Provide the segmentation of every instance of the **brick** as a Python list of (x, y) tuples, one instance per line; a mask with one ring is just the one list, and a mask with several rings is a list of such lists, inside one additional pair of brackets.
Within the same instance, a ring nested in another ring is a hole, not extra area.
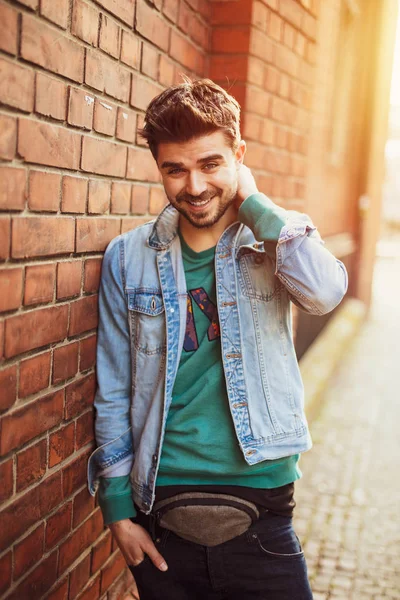
[(86, 60), (85, 83), (90, 86), (115, 98), (124, 102), (128, 102), (130, 83), (130, 72), (114, 60), (103, 55), (97, 51), (92, 49), (87, 49)]
[[(89, 293), (93, 293), (97, 292), (99, 288), (101, 272), (102, 262), (102, 258), (87, 259), (84, 264), (84, 292)], [(128, 211), (129, 213), (129, 206)]]
[(59, 81), (43, 73), (37, 72), (36, 77), (35, 111), (40, 114), (51, 117), (58, 120), (65, 120), (67, 113), (67, 86), (61, 81)]
[(144, 214), (147, 212), (149, 203), (149, 187), (140, 185), (132, 185), (131, 206), (131, 213), (136, 214)]
[(210, 77), (215, 81), (220, 81), (225, 83), (227, 76), (231, 80), (247, 81), (248, 65), (252, 57), (243, 56), (221, 55), (215, 55), (210, 62)]
[(51, 125), (47, 123), (34, 121), (26, 119), (19, 119), (18, 153), (24, 161), (75, 170), (79, 169), (79, 164), (81, 140), (81, 135), (68, 130), (62, 127)]
[(14, 62), (0, 58), (0, 102), (8, 106), (27, 112), (32, 112), (34, 104), (34, 71), (28, 68), (21, 66)]
[(98, 36), (99, 11), (82, 0), (74, 0), (72, 13), (71, 30), (72, 34), (84, 41), (93, 46), (97, 46)]
[[(193, 44), (184, 37), (175, 31), (171, 31), (170, 55), (171, 57), (189, 69), (202, 75), (204, 72), (205, 63), (204, 56)], [(241, 51), (236, 49), (235, 53)]]
[(243, 119), (243, 134), (246, 139), (252, 139), (256, 141), (259, 141), (261, 135), (261, 131), (263, 123), (263, 119), (257, 116), (250, 113), (246, 113), (245, 119)]
[(64, 176), (62, 180), (62, 194), (61, 209), (63, 212), (80, 213), (85, 213), (88, 187), (88, 180), (85, 178), (81, 178), (70, 176)]
[(281, 42), (283, 38), (283, 27), (284, 23), (280, 16), (272, 12), (271, 12), (269, 16), (267, 30), (267, 34), (273, 39), (279, 42)]
[(71, 383), (66, 388), (65, 418), (70, 419), (75, 417), (93, 405), (96, 384), (95, 375), (92, 372)]
[(79, 600), (97, 600), (100, 596), (100, 585), (101, 573), (98, 573), (93, 579), (89, 581), (87, 585), (79, 596)]
[(14, 579), (17, 580), (33, 566), (37, 562), (43, 557), (44, 533), (44, 523), (41, 523), (38, 527), (18, 544), (14, 547)]
[(0, 5), (0, 49), (10, 54), (15, 55), (18, 50), (18, 14), (16, 10), (6, 5)]
[(63, 490), (64, 498), (66, 498), (77, 491), (80, 488), (85, 485), (87, 476), (87, 461), (90, 453), (86, 451), (73, 461), (66, 465), (63, 471)]
[(92, 552), (92, 563), (91, 572), (92, 574), (101, 568), (108, 558), (111, 552), (112, 538), (110, 531), (108, 529), (96, 543), (93, 547)]
[(53, 467), (67, 458), (74, 452), (75, 440), (75, 423), (73, 422), (61, 428), (49, 436), (49, 468)]
[(77, 238), (76, 247), (76, 252), (104, 251), (110, 241), (120, 233), (120, 220), (116, 219), (96, 218), (90, 217), (77, 219), (77, 229), (76, 234)]
[(56, 580), (57, 576), (56, 572), (57, 566), (57, 551), (54, 551), (51, 555), (43, 560), (18, 586), (13, 593), (9, 596), (10, 600), (21, 600), (21, 598), (42, 598)]
[(140, 39), (136, 36), (124, 30), (122, 33), (121, 56), (120, 55), (121, 61), (134, 69), (139, 69), (141, 57), (141, 43)]
[(9, 409), (13, 405), (16, 400), (17, 378), (17, 369), (16, 364), (5, 368), (0, 371), (0, 412)]
[(12, 566), (12, 552), (10, 551), (2, 556), (0, 559), (0, 593), (5, 592), (9, 588), (11, 584)]
[(0, 464), (0, 479), (1, 483), (0, 490), (0, 502), (4, 502), (6, 500), (12, 495), (13, 491), (13, 459), (11, 458), (6, 461)]
[(211, 10), (211, 23), (214, 25), (250, 25), (252, 21), (252, 13), (254, 10), (253, 3), (250, 3), (245, 0), (233, 0), (216, 3), (213, 3)]
[(101, 594), (105, 592), (126, 567), (126, 563), (122, 555), (118, 551), (118, 554), (110, 559), (102, 569), (101, 590)]
[(54, 350), (53, 367), (53, 384), (59, 383), (75, 376), (78, 370), (78, 360), (79, 342), (74, 342), (63, 346), (59, 347)]
[(48, 302), (52, 301), (54, 293), (55, 279), (55, 264), (47, 264), (45, 265), (40, 265), (28, 266), (26, 269), (25, 286), (24, 301), (24, 305), (29, 305)]
[(80, 83), (83, 81), (84, 61), (84, 48), (80, 45), (64, 36), (54, 29), (27, 14), (22, 14), (21, 54), (22, 58), (39, 65), (50, 71), (64, 76), (67, 78)]
[(98, 323), (98, 300), (97, 295), (93, 295), (82, 298), (71, 303), (69, 333), (70, 336), (76, 335), (88, 331), (97, 327)]
[(60, 262), (57, 266), (57, 299), (62, 299), (72, 297), (78, 295), (81, 289), (82, 267), (82, 263), (79, 259), (74, 261)]
[(163, 14), (170, 20), (174, 23), (176, 23), (178, 18), (179, 3), (178, 0), (164, 0), (163, 7)]
[(102, 133), (107, 135), (114, 136), (116, 127), (117, 107), (116, 105), (110, 103), (100, 99), (96, 99), (94, 113), (94, 120), (93, 127), (96, 132)]
[(118, 107), (117, 121), (116, 130), (116, 137), (121, 140), (131, 143), (135, 141), (136, 131), (136, 113), (124, 107)]
[(210, 47), (210, 28), (202, 22), (197, 14), (194, 14), (191, 27), (190, 33), (193, 40), (199, 44), (202, 48), (208, 52)]
[(141, 71), (146, 75), (155, 80), (158, 80), (159, 64), (160, 55), (157, 50), (147, 44), (143, 44), (142, 53), (142, 60)]
[[(274, 42), (265, 34), (261, 30), (253, 29), (249, 44), (249, 48), (250, 54), (254, 55), (269, 63), (274, 63), (275, 52), (276, 48)], [(234, 41), (230, 38), (229, 38), (230, 45)]]
[(38, 309), (11, 317), (6, 321), (5, 338), (5, 356), (9, 358), (18, 354), (56, 342), (60, 341), (66, 337), (68, 320), (68, 306), (54, 306), (42, 309)]
[(14, 218), (12, 232), (12, 258), (25, 258), (35, 256), (45, 256), (59, 254), (69, 253), (74, 251), (75, 232), (74, 231), (74, 219), (71, 217), (51, 217), (40, 216), (36, 217), (28, 217)]
[(94, 106), (94, 97), (85, 90), (77, 88), (70, 87), (68, 110), (68, 123), (75, 126), (90, 130), (92, 129)]
[(91, 172), (98, 174), (108, 175), (118, 177), (125, 177), (127, 148), (123, 145), (88, 137), (85, 137), (83, 142), (81, 170)]
[(0, 158), (7, 160), (12, 160), (15, 156), (17, 140), (17, 126), (15, 118), (0, 114)]
[(189, 6), (185, 2), (181, 2), (179, 8), (178, 23), (178, 27), (185, 33), (190, 33), (193, 29), (192, 25), (194, 21), (193, 20), (193, 13)]
[(120, 54), (121, 36), (121, 29), (116, 22), (112, 20), (106, 15), (102, 13), (101, 16), (100, 32), (99, 37), (99, 47), (105, 52), (118, 59)]
[(80, 341), (80, 371), (84, 371), (90, 368), (94, 367), (96, 361), (97, 335), (92, 335)]
[(290, 78), (286, 75), (282, 73), (280, 76), (279, 87), (279, 92), (278, 92), (280, 96), (285, 98), (289, 98), (290, 93), (291, 83)]
[(46, 471), (47, 453), (47, 440), (45, 439), (28, 448), (18, 453), (16, 458), (17, 460), (17, 470), (16, 487), (18, 493), (36, 481), (40, 480), (44, 475)]
[(151, 220), (151, 217), (130, 217), (122, 219), (121, 232), (121, 234), (131, 230), (137, 227), (146, 223), (150, 220)]
[(50, 593), (46, 596), (46, 600), (68, 600), (69, 579), (67, 575), (67, 577), (53, 588)]
[[(175, 69), (174, 64), (163, 55), (160, 56), (159, 71), (159, 82), (164, 86), (168, 87), (172, 85), (174, 81), (175, 75)], [(213, 56), (213, 61), (211, 61), (213, 64), (214, 58)]]
[(268, 10), (266, 6), (260, 1), (256, 1), (253, 6), (252, 19), (252, 24), (260, 29), (265, 32), (267, 28), (268, 16)]
[[(249, 52), (250, 32), (249, 28), (231, 28), (218, 28), (213, 30), (212, 33), (211, 45), (212, 51), (228, 54), (245, 54)], [(252, 37), (257, 33), (253, 30)], [(172, 38), (171, 40), (171, 46), (172, 44)]]
[(59, 544), (68, 534), (71, 530), (72, 516), (72, 502), (68, 502), (60, 507), (52, 516), (47, 519), (45, 544), (46, 550), (48, 550)]
[(57, 173), (39, 171), (31, 170), (29, 177), (29, 199), (28, 203), (29, 207), (32, 211), (47, 211), (58, 212), (60, 201), (61, 175)]
[(109, 181), (96, 179), (91, 179), (89, 182), (88, 211), (91, 214), (103, 214), (109, 211), (110, 203), (110, 195), (111, 185)]
[(20, 4), (22, 4), (34, 10), (35, 10), (38, 8), (39, 4), (39, 0), (18, 0)]
[(274, 68), (268, 65), (266, 65), (264, 73), (264, 88), (268, 91), (272, 93), (276, 93), (278, 89), (280, 76), (279, 72)]
[(11, 221), (10, 216), (0, 217), (0, 260), (4, 260), (8, 258), (10, 254), (10, 240), (11, 226), (10, 228)]
[(162, 89), (159, 85), (133, 74), (132, 77), (132, 82), (130, 100), (130, 104), (135, 107), (140, 109), (145, 110), (152, 99), (162, 91)]
[(297, 29), (302, 29), (302, 20), (303, 10), (301, 6), (294, 0), (280, 0), (279, 7), (279, 13), (290, 23)]
[(3, 361), (4, 357), (4, 320), (1, 320), (0, 323), (0, 363)]
[(20, 266), (19, 268), (6, 268), (0, 270), (0, 287), (1, 291), (0, 300), (0, 313), (18, 308), (21, 306), (21, 300), (23, 285), (23, 270)]
[(283, 36), (283, 43), (291, 49), (295, 48), (294, 47), (296, 33), (296, 30), (289, 24), (288, 23), (284, 23)]
[(309, 38), (315, 42), (317, 35), (317, 19), (305, 11), (303, 13), (302, 24), (301, 28), (304, 34)]
[(76, 424), (76, 448), (77, 450), (90, 443), (94, 441), (94, 411), (89, 411), (83, 415), (78, 418)]
[(130, 147), (128, 151), (128, 159), (127, 178), (144, 181), (158, 182), (160, 177), (156, 163), (149, 150), (143, 150)]
[(6, 414), (3, 418), (2, 436), (0, 445), (1, 447), (1, 453), (5, 454), (11, 450), (20, 446), (54, 426), (61, 420), (63, 411), (64, 395), (64, 390), (59, 391), (48, 395), (17, 410), (10, 414)]
[(86, 582), (88, 581), (90, 573), (90, 553), (87, 556), (83, 558), (71, 572), (70, 575), (70, 581), (69, 594), (71, 598), (76, 598), (77, 594), (83, 589)]
[(167, 53), (168, 50), (170, 29), (157, 12), (146, 4), (144, 0), (137, 0), (136, 17), (136, 28), (137, 32)]
[(134, 11), (135, 5), (135, 0), (96, 0), (98, 4), (99, 4), (120, 19), (126, 23), (133, 28)]
[(111, 212), (117, 214), (129, 214), (130, 210), (130, 205), (131, 185), (126, 183), (118, 182), (112, 182), (111, 203)]
[(149, 213), (153, 215), (159, 214), (164, 207), (165, 207), (167, 203), (167, 199), (164, 192), (163, 188), (152, 187), (150, 190), (150, 194)]
[[(45, 516), (59, 504), (62, 500), (61, 472), (43, 480), (41, 485), (34, 487), (25, 493), (5, 508), (0, 514), (2, 525), (0, 529), (0, 547), (5, 548), (27, 531), (33, 525)], [(26, 598), (30, 598), (29, 594)]]
[(24, 398), (41, 390), (49, 386), (50, 373), (51, 357), (50, 351), (25, 360), (21, 362), (20, 367), (19, 392), (19, 397)]
[(95, 498), (90, 495), (86, 487), (84, 487), (81, 491), (76, 494), (73, 501), (73, 527), (74, 529), (79, 525), (94, 511), (95, 507)]
[(66, 30), (68, 24), (69, 10), (69, 0), (59, 0), (55, 3), (54, 0), (41, 0), (41, 15)]

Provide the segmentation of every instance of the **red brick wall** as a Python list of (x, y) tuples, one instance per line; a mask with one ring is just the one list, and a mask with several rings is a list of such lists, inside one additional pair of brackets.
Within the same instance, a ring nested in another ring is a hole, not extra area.
[(122, 558), (104, 527), (99, 509), (86, 490), (86, 460), (93, 447), (93, 403), (98, 288), (102, 254), (111, 238), (155, 216), (164, 204), (164, 196), (152, 157), (137, 135), (148, 101), (164, 87), (180, 80), (180, 72), (198, 76), (208, 75), (232, 91), (243, 107), (243, 134), (248, 143), (247, 164), (254, 169), (261, 190), (286, 207), (303, 209), (305, 193), (305, 160), (309, 128), (318, 0), (135, 0), (0, 0), (0, 339), (0, 599), (76, 599), (121, 598), (130, 582)]
[(0, 597), (14, 600), (118, 598), (131, 581), (123, 571), (124, 563), (102, 522), (100, 511), (86, 490), (86, 462), (93, 445), (93, 401), (98, 289), (102, 252), (113, 237), (153, 217), (165, 203), (154, 161), (137, 136), (146, 105), (155, 94), (179, 79), (180, 72), (201, 76), (207, 72), (209, 33), (208, 0), (97, 0), (24, 0), (19, 2), (0, 0), (0, 425)]

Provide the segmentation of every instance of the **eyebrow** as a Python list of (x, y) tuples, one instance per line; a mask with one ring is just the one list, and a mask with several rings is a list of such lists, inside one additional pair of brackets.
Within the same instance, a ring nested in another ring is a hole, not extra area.
[[(203, 164), (214, 160), (223, 160), (224, 158), (222, 155), (218, 154), (213, 154), (197, 160), (197, 164)], [(183, 162), (178, 162), (164, 161), (161, 166), (161, 169), (172, 168), (182, 168), (185, 166)]]

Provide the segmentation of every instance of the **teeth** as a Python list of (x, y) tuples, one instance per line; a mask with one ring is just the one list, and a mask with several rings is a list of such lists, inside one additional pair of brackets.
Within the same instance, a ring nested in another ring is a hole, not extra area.
[(204, 200), (206, 201), (194, 202), (189, 201), (190, 204), (194, 206), (202, 206), (208, 203), (210, 201), (208, 200)]

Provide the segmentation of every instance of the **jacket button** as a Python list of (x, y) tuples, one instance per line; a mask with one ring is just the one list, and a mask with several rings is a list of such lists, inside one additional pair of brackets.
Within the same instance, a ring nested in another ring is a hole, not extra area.
[(158, 459), (158, 457), (155, 453), (152, 458), (153, 465), (154, 464), (156, 464)]

